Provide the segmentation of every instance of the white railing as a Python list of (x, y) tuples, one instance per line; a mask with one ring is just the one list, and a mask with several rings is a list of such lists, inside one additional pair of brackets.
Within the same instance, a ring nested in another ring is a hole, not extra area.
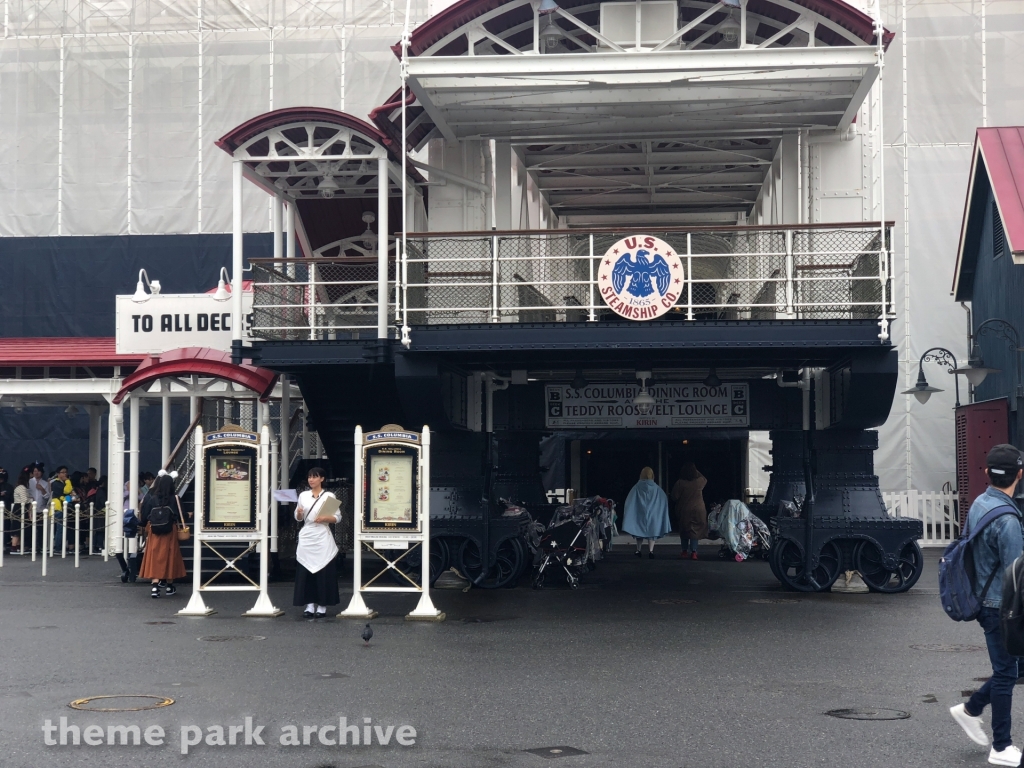
[[(662, 320), (726, 320), (867, 319), (888, 321), (891, 314), (890, 253), (880, 241), (879, 224), (836, 224), (793, 227), (744, 227), (646, 231), (672, 245), (683, 263), (683, 280), (674, 309)], [(597, 275), (602, 257), (618, 240), (638, 233), (608, 230), (547, 230), (512, 232), (410, 233), (407, 252), (388, 262), (387, 324), (413, 326), (475, 323), (596, 322), (616, 319), (599, 294)], [(254, 337), (266, 339), (334, 339), (378, 328), (377, 261), (359, 257), (321, 259), (254, 259)]]
[(919, 543), (923, 547), (944, 547), (956, 539), (960, 534), (959, 511), (959, 499), (956, 494), (949, 492), (928, 492), (913, 490), (894, 492), (883, 492), (883, 497), (888, 513), (897, 518), (922, 520), (924, 534)]

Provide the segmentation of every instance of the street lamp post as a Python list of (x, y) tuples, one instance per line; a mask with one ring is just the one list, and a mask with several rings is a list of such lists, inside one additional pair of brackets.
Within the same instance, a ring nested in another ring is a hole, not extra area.
[(968, 371), (985, 372), (975, 381), (971, 381), (971, 374), (967, 372), (968, 380), (973, 386), (978, 386), (989, 373), (999, 373), (998, 369), (985, 368), (980, 348), (979, 338), (989, 333), (1006, 342), (1010, 350), (1015, 353), (1015, 378), (1012, 396), (1009, 397), (1011, 410), (1016, 411), (1019, 400), (1022, 396), (1021, 352), (1019, 331), (1008, 321), (997, 318), (990, 318), (979, 325), (972, 337), (972, 348)]
[(914, 387), (901, 393), (907, 395), (914, 395), (921, 404), (925, 404), (933, 393), (943, 391), (942, 389), (931, 387), (926, 380), (923, 368), (924, 362), (936, 362), (947, 366), (947, 372), (954, 375), (956, 407), (960, 407), (959, 394), (959, 383), (956, 375), (962, 370), (958, 368), (955, 355), (947, 349), (940, 347), (933, 347), (925, 352), (920, 359), (918, 380)]

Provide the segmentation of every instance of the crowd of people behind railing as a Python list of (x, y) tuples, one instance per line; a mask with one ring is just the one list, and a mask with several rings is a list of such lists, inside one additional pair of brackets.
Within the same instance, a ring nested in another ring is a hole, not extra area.
[[(103, 550), (106, 538), (106, 510), (108, 499), (107, 479), (91, 467), (84, 471), (69, 472), (68, 466), (61, 465), (49, 475), (43, 463), (35, 462), (21, 468), (13, 485), (6, 469), (0, 467), (0, 501), (3, 511), (3, 553), (14, 555), (40, 553), (44, 542), (41, 530), (52, 506), (53, 538), (49, 545), (56, 550), (73, 549), (75, 528), (79, 529), (79, 545), (83, 554)], [(139, 509), (143, 498), (156, 477), (147, 471), (139, 476), (139, 505), (128, 504), (128, 483), (123, 490), (124, 508)], [(33, 506), (35, 514), (36, 535), (33, 540)], [(70, 539), (64, 543), (65, 528)]]

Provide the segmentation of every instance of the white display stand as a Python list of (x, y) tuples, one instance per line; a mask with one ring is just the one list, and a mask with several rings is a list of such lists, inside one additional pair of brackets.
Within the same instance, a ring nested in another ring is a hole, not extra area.
[[(356, 426), (354, 437), (355, 449), (353, 568), (353, 593), (349, 606), (337, 617), (363, 619), (374, 618), (378, 613), (365, 605), (363, 592), (417, 593), (421, 595), (416, 608), (405, 617), (409, 620), (443, 621), (446, 615), (434, 607), (430, 597), (430, 530), (429, 507), (430, 471), (430, 432), (426, 425), (421, 433), (409, 432), (396, 425), (386, 425), (382, 430), (364, 435), (360, 426)], [(395, 452), (396, 458), (404, 459), (413, 458), (415, 469), (408, 490), (412, 497), (412, 521), (381, 522), (374, 517), (375, 508), (369, 496), (379, 485), (372, 482), (369, 474), (373, 457), (381, 454), (382, 450)], [(408, 585), (384, 586), (377, 583), (393, 571), (405, 575), (396, 565), (418, 546), (421, 551), (421, 576), (419, 585), (407, 577)], [(362, 579), (362, 556), (364, 547), (387, 564), (385, 569), (365, 583)]]
[[(256, 603), (244, 616), (263, 618), (281, 616), (284, 612), (273, 605), (267, 592), (269, 564), (269, 514), (271, 487), (269, 471), (270, 427), (264, 426), (259, 435), (236, 428), (228, 427), (205, 436), (201, 426), (195, 429), (196, 482), (195, 491), (195, 511), (193, 529), (193, 590), (188, 605), (176, 615), (183, 616), (207, 616), (216, 612), (204, 603), (202, 592), (258, 592)], [(203, 524), (209, 511), (207, 507), (208, 450), (234, 447), (256, 449), (256, 483), (249, 486), (255, 497), (255, 519), (241, 524), (235, 529)], [(213, 552), (225, 562), (224, 567), (203, 584), (201, 563), (203, 546)], [(260, 554), (259, 584), (255, 582), (234, 564), (257, 547)], [(232, 571), (242, 576), (249, 585), (219, 585), (212, 583), (226, 571)], [(225, 556), (216, 548), (219, 543), (249, 543), (244, 552), (234, 557)]]

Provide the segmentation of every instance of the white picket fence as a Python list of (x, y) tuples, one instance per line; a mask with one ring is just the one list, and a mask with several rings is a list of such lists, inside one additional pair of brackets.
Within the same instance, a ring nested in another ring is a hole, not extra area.
[(882, 493), (889, 514), (897, 518), (922, 520), (925, 533), (919, 543), (923, 547), (945, 547), (959, 536), (959, 500), (956, 494), (945, 492), (929, 492), (912, 490)]

